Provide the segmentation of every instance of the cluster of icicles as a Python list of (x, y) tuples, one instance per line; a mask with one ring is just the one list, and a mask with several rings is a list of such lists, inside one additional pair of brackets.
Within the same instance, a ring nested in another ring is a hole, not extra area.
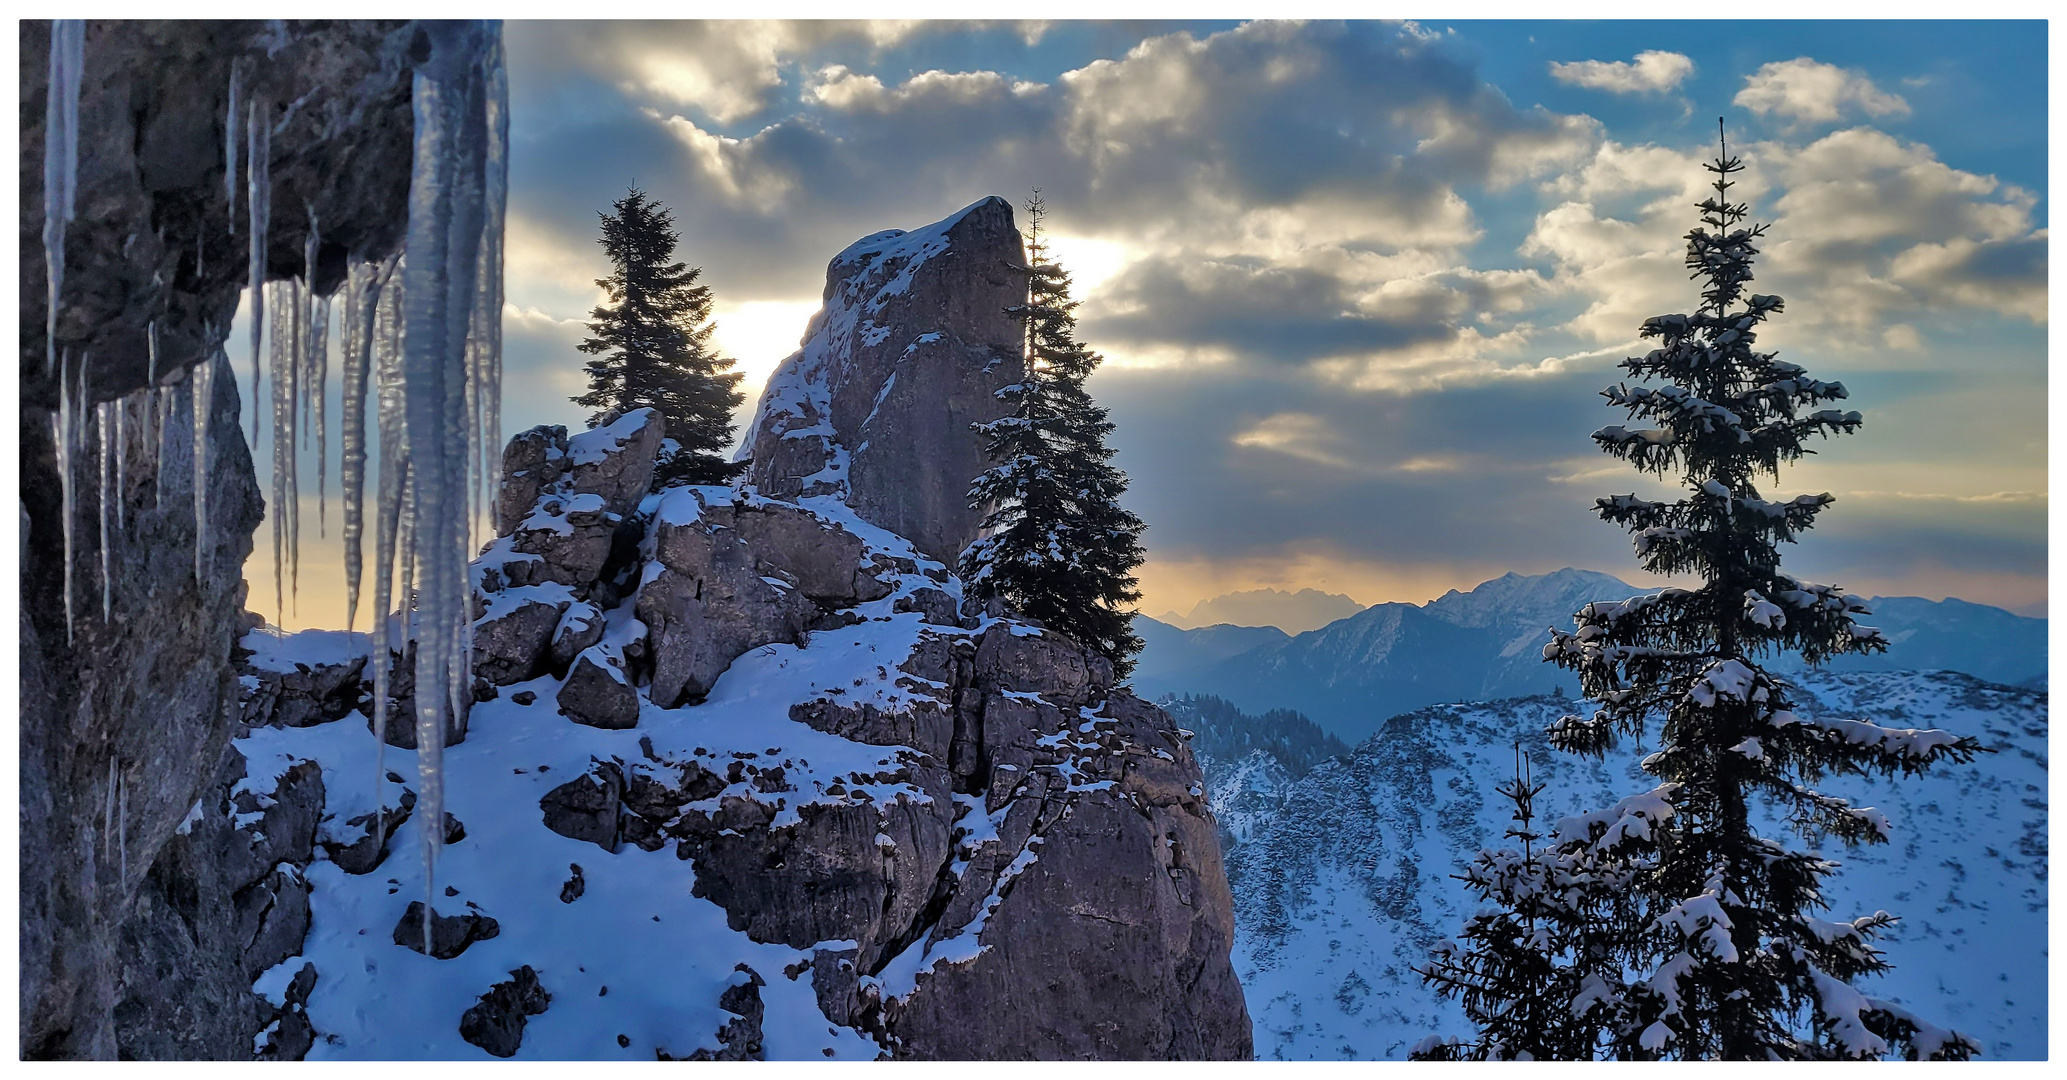
[[(245, 152), (252, 359), (252, 446), (259, 442), (261, 389), (269, 368), (273, 433), (270, 481), (277, 612), (298, 575), (299, 505), (297, 449), (313, 434), (318, 451), (318, 524), (327, 529), (325, 388), (329, 377), (329, 323), (340, 298), (342, 445), (340, 490), (349, 628), (355, 623), (363, 579), (369, 390), (379, 451), (375, 485), (372, 656), (375, 723), (376, 828), (383, 828), (386, 767), (382, 760), (392, 653), (413, 642), (419, 819), (425, 884), (424, 945), (428, 954), (435, 870), (443, 839), (442, 751), (447, 719), (461, 714), (471, 687), (472, 611), (467, 568), (477, 527), (492, 503), (500, 423), (502, 251), (507, 169), (507, 89), (499, 22), (425, 23), (431, 54), (413, 73), (414, 144), (404, 251), (379, 262), (348, 258), (341, 298), (314, 293), (321, 235), (311, 214), (301, 277), (266, 283), (273, 109), (260, 96), (243, 101), (242, 66), (232, 68), (225, 151), (233, 235), (239, 135)], [(75, 634), (74, 537), (79, 469), (89, 448), (98, 460), (102, 617), (111, 619), (110, 531), (123, 531), (129, 442), (150, 448), (154, 473), (166, 459), (182, 384), (191, 410), (196, 583), (209, 583), (207, 428), (227, 331), (209, 327), (210, 355), (180, 384), (162, 386), (157, 327), (151, 324), (148, 386), (119, 400), (91, 403), (86, 388), (90, 356), (45, 358), (61, 387), (54, 426), (64, 519), (67, 641)], [(63, 283), (63, 246), (77, 179), (79, 78), (84, 58), (84, 23), (58, 19), (52, 26), (44, 199), (51, 342)]]

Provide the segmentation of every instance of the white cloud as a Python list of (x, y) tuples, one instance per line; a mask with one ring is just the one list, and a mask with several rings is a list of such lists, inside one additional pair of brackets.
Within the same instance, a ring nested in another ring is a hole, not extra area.
[(1865, 74), (1812, 60), (1806, 56), (1787, 61), (1767, 63), (1747, 78), (1744, 88), (1733, 98), (1734, 103), (1762, 116), (1776, 115), (1800, 124), (1834, 124), (1855, 109), (1874, 117), (1907, 116), (1911, 108), (1899, 95), (1882, 92)]
[(1760, 146), (1760, 159), (1786, 191), (1778, 197), (1769, 252), (1777, 285), (1818, 298), (1814, 308), (1802, 310), (1814, 320), (1864, 331), (1911, 308), (1979, 308), (2044, 323), (2047, 292), (2046, 230), (2033, 228), (2038, 196), (2021, 188), (1944, 164), (1925, 144), (1903, 141), (1870, 128), (1835, 132), (1803, 147)]
[[(1763, 142), (1742, 149), (1748, 166), (1732, 195), (1751, 203), (1754, 219), (1772, 222), (1759, 259), (1760, 286), (1788, 298), (1788, 309), (1767, 334), (1777, 343), (1814, 338), (1822, 348), (1916, 352), (1923, 342), (1913, 318), (1922, 311), (1982, 310), (2043, 322), (2046, 316), (2045, 230), (2034, 228), (2036, 195), (2015, 186), (1947, 166), (1925, 144), (1906, 142), (1868, 127), (1835, 132), (1809, 143)], [(1555, 283), (1587, 304), (1564, 328), (1596, 342), (1624, 337), (1648, 316), (1690, 308), (1696, 299), (1682, 266), (1685, 233), (1694, 221), (1693, 204), (1707, 194), (1701, 161), (1714, 151), (1609, 144), (1587, 166), (1543, 186), (1562, 201), (1539, 215), (1521, 253), (1553, 261)]]
[(1672, 91), (1695, 71), (1693, 61), (1683, 54), (1657, 50), (1648, 50), (1638, 54), (1633, 61), (1610, 61), (1588, 60), (1573, 62), (1551, 62), (1550, 71), (1554, 79), (1571, 85), (1623, 94), (1657, 94)]
[(844, 21), (822, 20), (714, 20), (665, 22), (549, 23), (514, 22), (508, 30), (514, 61), (550, 70), (571, 67), (613, 81), (633, 98), (677, 109), (693, 109), (719, 124), (732, 124), (766, 109), (785, 82), (784, 67), (805, 53), (836, 43), (861, 43), (877, 51), (905, 40), (924, 24), (912, 20)]

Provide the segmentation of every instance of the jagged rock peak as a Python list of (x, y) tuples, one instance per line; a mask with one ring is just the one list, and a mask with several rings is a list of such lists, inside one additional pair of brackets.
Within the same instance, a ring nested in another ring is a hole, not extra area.
[(969, 425), (1002, 416), (1008, 407), (995, 392), (1021, 378), (1021, 327), (1006, 310), (1024, 299), (1024, 253), (1009, 203), (992, 195), (920, 230), (886, 230), (863, 237), (834, 257), (828, 267), (823, 306), (807, 327), (801, 348), (771, 374), (742, 454), (752, 455), (749, 482), (771, 498), (836, 494), (864, 520), (909, 538), (920, 551), (950, 565), (975, 535), (978, 515), (966, 505), (967, 485), (983, 468), (980, 442)]

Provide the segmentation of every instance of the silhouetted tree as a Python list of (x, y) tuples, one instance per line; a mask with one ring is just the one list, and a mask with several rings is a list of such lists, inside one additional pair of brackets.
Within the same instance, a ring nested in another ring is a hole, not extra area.
[(1025, 372), (1023, 380), (998, 392), (1016, 405), (1012, 415), (978, 425), (992, 467), (975, 479), (969, 493), (972, 506), (987, 509), (982, 536), (963, 552), (958, 569), (975, 597), (1000, 599), (1023, 615), (1066, 634), (1110, 659), (1121, 677), (1129, 673), (1142, 641), (1132, 632), (1133, 605), (1140, 595), (1133, 573), (1145, 557), (1138, 538), (1145, 524), (1118, 503), (1129, 479), (1109, 461), (1114, 453), (1105, 440), (1115, 427), (1083, 385), (1103, 358), (1078, 341), (1069, 274), (1050, 256), (1040, 230), (1046, 207), (1036, 191), (1028, 204), (1028, 302), (1011, 310), (1025, 322)]
[(655, 469), (654, 489), (681, 483), (722, 483), (739, 474), (745, 465), (726, 462), (718, 453), (730, 442), (735, 427), (731, 413), (743, 400), (731, 359), (718, 356), (711, 347), (710, 289), (698, 283), (700, 271), (674, 259), (678, 236), (671, 211), (634, 186), (601, 217), (600, 240), (614, 268), (610, 277), (596, 281), (608, 293), (608, 301), (592, 310), (589, 336), (578, 348), (596, 357), (586, 364), (591, 389), (573, 402), (598, 411), (589, 419), (592, 427), (612, 412), (651, 406), (663, 416), (671, 442)]

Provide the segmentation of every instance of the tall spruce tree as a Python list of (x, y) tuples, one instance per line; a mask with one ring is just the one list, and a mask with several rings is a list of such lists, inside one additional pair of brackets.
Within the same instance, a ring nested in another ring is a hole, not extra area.
[(635, 186), (601, 218), (601, 243), (614, 267), (610, 277), (596, 280), (609, 299), (591, 312), (590, 335), (578, 348), (596, 357), (586, 364), (591, 389), (573, 402), (598, 411), (589, 419), (592, 427), (614, 412), (643, 407), (654, 407), (666, 421), (666, 437), (675, 444), (656, 465), (653, 488), (683, 483), (724, 483), (746, 466), (727, 462), (717, 453), (730, 442), (735, 427), (731, 412), (744, 400), (732, 359), (719, 356), (711, 347), (710, 289), (697, 282), (701, 271), (674, 259), (679, 236), (673, 226), (673, 213)]
[[(1704, 286), (1696, 312), (1652, 317), (1640, 330), (1659, 347), (1621, 365), (1630, 376), (1663, 383), (1654, 387), (1620, 384), (1602, 392), (1610, 405), (1657, 426), (1608, 426), (1592, 436), (1605, 452), (1688, 489), (1673, 502), (1623, 495), (1597, 500), (1599, 516), (1632, 532), (1638, 563), (1649, 572), (1695, 577), (1701, 584), (1582, 608), (1572, 633), (1554, 631), (1544, 659), (1576, 672), (1598, 712), (1563, 718), (1549, 733), (1558, 748), (1600, 758), (1622, 737), (1641, 739), (1655, 717), (1657, 749), (1641, 762), (1659, 785), (1607, 809), (1560, 820), (1543, 875), (1559, 892), (1548, 909), (1569, 940), (1551, 959), (1574, 970), (1555, 989), (1601, 1055), (1623, 1059), (1965, 1058), (1978, 1051), (1972, 1041), (1852, 986), (1855, 979), (1890, 967), (1874, 942), (1896, 919), (1884, 911), (1844, 921), (1824, 920), (1823, 886), (1838, 864), (1759, 832), (1752, 802), (1805, 837), (1831, 836), (1846, 844), (1887, 842), (1893, 829), (1883, 814), (1813, 788), (1825, 775), (1917, 773), (1941, 761), (1970, 761), (1980, 744), (1952, 733), (1798, 714), (1795, 687), (1760, 666), (1762, 657), (1791, 650), (1813, 665), (1836, 655), (1884, 651), (1882, 633), (1857, 621), (1869, 609), (1839, 588), (1802, 581), (1779, 571), (1779, 543), (1794, 542), (1834, 500), (1828, 493), (1768, 501), (1755, 484), (1806, 453), (1805, 440), (1856, 432), (1860, 413), (1820, 407), (1847, 397), (1845, 388), (1753, 348), (1758, 326), (1783, 309), (1779, 296), (1746, 294), (1763, 225), (1741, 226), (1749, 210), (1729, 197), (1741, 164), (1722, 143), (1698, 227), (1687, 235), (1686, 266)], [(1485, 962), (1441, 965), (1431, 980), (1460, 994), (1484, 986)]]
[(971, 593), (981, 599), (999, 598), (1019, 613), (1068, 635), (1111, 660), (1119, 677), (1129, 674), (1142, 642), (1130, 628), (1139, 594), (1133, 573), (1145, 558), (1138, 538), (1145, 524), (1118, 503), (1129, 479), (1109, 461), (1114, 453), (1105, 440), (1115, 427), (1083, 385), (1103, 358), (1077, 340), (1070, 276), (1050, 255), (1040, 230), (1046, 207), (1036, 191), (1027, 205), (1028, 294), (1026, 303), (1011, 310), (1025, 323), (1023, 380), (997, 392), (1016, 405), (1011, 415), (973, 427), (985, 438), (985, 453), (993, 466), (975, 479), (968, 493), (972, 506), (986, 510), (982, 536), (962, 553), (958, 569)]

